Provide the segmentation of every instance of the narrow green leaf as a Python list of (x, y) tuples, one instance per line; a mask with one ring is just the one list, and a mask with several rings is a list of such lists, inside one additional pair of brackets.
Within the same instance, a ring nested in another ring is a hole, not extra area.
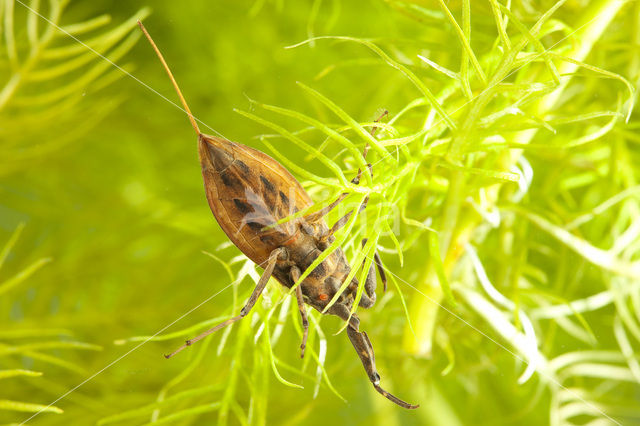
[(280, 374), (277, 368), (272, 346), (270, 341), (269, 320), (264, 322), (265, 327), (265, 331), (263, 334), (265, 339), (265, 343), (267, 348), (271, 366), (274, 374), (279, 382), (287, 386), (295, 388), (303, 389), (303, 386), (290, 382), (283, 378)]
[(625, 85), (629, 93), (628, 100), (628, 109), (626, 117), (627, 122), (629, 121), (635, 102), (635, 95), (636, 89), (632, 83), (627, 79), (620, 75), (585, 63), (569, 57), (554, 53), (549, 53), (553, 57), (599, 74), (607, 78), (619, 80), (621, 82)]
[[(73, 24), (66, 25), (61, 27), (63, 32), (76, 36), (93, 31), (101, 27), (110, 23), (111, 19), (110, 15), (104, 14), (85, 21)], [(141, 20), (148, 16), (149, 10), (147, 9), (143, 9), (134, 16), (142, 16)]]
[[(468, 36), (460, 27), (443, 0), (438, 0), (439, 4), (452, 25), (460, 43), (462, 44), (464, 53), (468, 56), (482, 84), (486, 84), (486, 78), (482, 69), (469, 43)], [(463, 11), (465, 8), (467, 15), (469, 12), (468, 0), (463, 1)], [(465, 22), (465, 27), (469, 26), (468, 22), (463, 18)], [(468, 6), (464, 6), (465, 3)], [(463, 74), (463, 80), (465, 77)]]
[(20, 223), (16, 228), (5, 245), (0, 253), (0, 269), (1, 269), (9, 253), (12, 249), (19, 238), (21, 233), (24, 229), (25, 225), (24, 223)]
[(4, 355), (26, 353), (31, 351), (35, 351), (51, 349), (72, 349), (81, 350), (102, 351), (102, 346), (80, 342), (66, 341), (50, 341), (48, 342), (40, 342), (14, 346), (3, 345), (0, 349), (0, 355)]
[(456, 170), (477, 175), (483, 176), (487, 178), (495, 179), (508, 182), (519, 182), (519, 177), (516, 173), (494, 171), (492, 170), (461, 166), (453, 164), (447, 161), (438, 162), (438, 166), (453, 170)]
[(0, 380), (14, 377), (18, 376), (37, 377), (41, 376), (44, 373), (36, 371), (19, 369), (15, 369), (11, 370), (0, 370)]
[(50, 258), (42, 258), (33, 263), (12, 277), (5, 281), (0, 284), (0, 295), (7, 292), (22, 283), (32, 275), (43, 266), (53, 260)]
[(60, 414), (64, 411), (54, 406), (48, 406), (39, 404), (27, 403), (18, 401), (6, 400), (0, 400), (0, 410), (11, 411), (23, 412), (38, 413), (53, 413)]
[(497, 0), (489, 0), (491, 4), (492, 10), (496, 23), (497, 28), (505, 51), (511, 50), (511, 43), (508, 35), (506, 29), (506, 24), (502, 15), (500, 11), (500, 6)]
[(154, 409), (164, 407), (186, 399), (193, 398), (203, 395), (208, 395), (221, 389), (221, 384), (193, 388), (179, 392), (161, 401), (146, 405), (142, 407), (124, 411), (117, 414), (100, 419), (97, 423), (98, 426), (109, 424), (144, 416), (150, 414)]
[(62, 101), (67, 97), (80, 92), (108, 70), (112, 66), (111, 63), (115, 63), (131, 50), (141, 36), (139, 32), (132, 32), (129, 36), (106, 56), (109, 61), (99, 61), (92, 67), (83, 73), (83, 75), (56, 89), (47, 91), (41, 94), (22, 97), (15, 100), (15, 104), (21, 106), (37, 107), (46, 106)]
[(558, 71), (552, 61), (550, 54), (538, 39), (518, 20), (508, 8), (501, 6), (504, 12), (512, 21), (515, 26), (536, 49), (538, 53), (543, 59), (553, 79), (556, 83), (560, 82)]
[[(324, 37), (315, 37), (312, 40), (326, 39), (345, 40), (362, 44), (374, 52), (392, 67), (400, 71), (412, 81), (424, 95), (433, 107), (452, 130), (456, 128), (455, 124), (439, 103), (435, 97), (419, 78), (406, 67), (388, 56), (384, 51), (374, 44), (369, 41), (350, 37), (332, 36), (326, 36)], [(293, 48), (310, 42), (311, 40), (307, 40), (292, 46), (288, 46), (287, 48)]]
[(290, 171), (301, 177), (305, 178), (320, 185), (336, 188), (343, 188), (343, 186), (329, 179), (318, 176), (310, 172), (306, 169), (293, 162), (290, 158), (283, 154), (281, 149), (277, 148), (265, 139), (261, 137), (261, 142), (269, 149), (276, 159), (282, 163)]
[(37, 46), (38, 42), (38, 24), (39, 18), (37, 14), (40, 7), (40, 0), (31, 0), (29, 6), (30, 9), (27, 18), (27, 37), (29, 42), (32, 47)]
[(160, 424), (170, 423), (175, 424), (176, 421), (201, 414), (209, 412), (218, 410), (221, 406), (221, 402), (213, 402), (211, 403), (203, 404), (185, 409), (177, 411), (169, 415), (160, 418), (154, 421), (144, 424), (144, 426), (148, 426)]
[(392, 241), (398, 255), (400, 266), (401, 268), (404, 264), (404, 259), (402, 247), (397, 237), (389, 225), (388, 220), (384, 220), (383, 225), (386, 231), (385, 236), (388, 236)]
[(312, 155), (323, 163), (326, 167), (330, 169), (344, 186), (347, 186), (347, 181), (340, 167), (326, 156), (284, 128), (262, 118), (250, 113), (235, 109), (234, 110), (235, 112), (269, 128), (277, 132), (281, 135)]
[(568, 232), (564, 229), (551, 223), (540, 216), (530, 212), (519, 209), (514, 209), (519, 213), (528, 219), (540, 228), (545, 231), (584, 258), (595, 265), (599, 266), (614, 273), (636, 279), (640, 279), (640, 261), (630, 262), (617, 258), (607, 251), (598, 248), (594, 246), (587, 241)]
[[(278, 107), (260, 103), (257, 103), (257, 105), (269, 111), (272, 111), (282, 115), (296, 119), (304, 123), (311, 125), (342, 145), (352, 154), (354, 159), (361, 168), (365, 168), (367, 164), (357, 147), (348, 139), (320, 121), (307, 116), (298, 112)], [(364, 173), (366, 179), (368, 174)], [(368, 181), (370, 182), (370, 175)]]
[[(305, 91), (318, 100), (353, 129), (355, 133), (359, 136), (384, 158), (390, 158), (389, 154), (381, 147), (379, 142), (358, 122), (350, 116), (340, 107), (321, 93), (300, 82), (296, 83)], [(355, 150), (356, 154), (355, 153), (356, 161), (358, 161), (362, 167), (366, 164), (357, 150)], [(334, 132), (330, 134), (339, 138), (345, 138), (342, 136)], [(349, 142), (352, 148), (353, 150), (353, 144)]]

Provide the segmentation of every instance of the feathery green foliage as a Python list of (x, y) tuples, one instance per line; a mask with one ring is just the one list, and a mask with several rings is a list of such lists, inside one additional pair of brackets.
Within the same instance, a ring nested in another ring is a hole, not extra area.
[[(422, 408), (407, 413), (374, 393), (338, 319), (313, 312), (306, 357), (299, 360), (300, 320), (293, 294), (272, 281), (250, 315), (165, 362), (160, 355), (239, 311), (262, 272), (230, 245), (211, 217), (202, 194), (194, 140), (184, 115), (160, 96), (175, 96), (149, 46), (136, 45), (135, 19), (148, 16), (144, 2), (114, 6), (107, 2), (28, 2), (54, 24), (48, 24), (16, 0), (1, 1), (0, 100), (0, 224), (9, 243), (0, 256), (0, 322), (0, 381), (13, 384), (11, 394), (0, 392), (0, 423), (28, 419), (5, 410), (45, 411), (28, 422), (48, 424), (445, 424), (639, 424), (640, 346), (640, 227), (637, 88), (640, 77), (640, 3), (616, 1), (452, 1), (372, 0), (363, 5), (337, 1), (281, 2), (157, 2), (146, 24), (170, 64), (196, 116), (227, 137), (269, 152), (297, 176), (317, 204), (297, 216), (320, 210), (345, 192), (349, 196), (327, 217), (330, 224), (367, 201), (366, 209), (350, 218), (333, 243), (302, 277), (338, 246), (345, 250), (353, 268), (349, 277), (363, 282), (377, 247), (392, 285), (371, 310), (356, 310), (373, 343), (383, 386)], [(148, 91), (133, 79), (114, 81), (122, 72), (55, 29), (58, 25), (128, 71), (136, 64), (136, 77), (158, 92)], [(122, 23), (105, 31), (107, 11)], [(360, 156), (366, 144), (371, 146), (366, 161)], [(361, 170), (360, 185), (349, 182)]]

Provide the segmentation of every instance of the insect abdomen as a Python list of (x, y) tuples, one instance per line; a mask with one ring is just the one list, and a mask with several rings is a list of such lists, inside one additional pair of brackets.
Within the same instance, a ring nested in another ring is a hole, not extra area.
[(222, 229), (236, 246), (253, 261), (260, 264), (266, 260), (272, 251), (294, 236), (298, 232), (296, 220), (265, 229), (281, 219), (312, 204), (311, 200), (299, 183), (288, 171), (275, 160), (263, 153), (248, 147), (220, 138), (202, 135), (199, 139), (199, 152), (207, 198), (211, 209)]

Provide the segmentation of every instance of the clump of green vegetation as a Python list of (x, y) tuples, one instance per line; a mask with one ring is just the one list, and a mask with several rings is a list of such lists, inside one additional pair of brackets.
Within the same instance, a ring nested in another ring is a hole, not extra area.
[[(142, 19), (150, 13), (147, 9), (139, 10), (135, 16), (116, 27), (105, 30), (112, 18), (106, 13), (84, 21), (63, 24), (62, 18), (69, 0), (54, 0), (41, 7), (40, 1), (18, 2), (8, 0), (0, 3), (0, 17), (3, 35), (0, 101), (0, 112), (4, 121), (12, 125), (0, 128), (0, 138), (3, 142), (0, 148), (0, 176), (21, 171), (38, 161), (42, 161), (48, 154), (61, 150), (87, 133), (95, 124), (106, 116), (123, 101), (122, 96), (114, 97), (103, 103), (94, 102), (88, 106), (82, 103), (82, 98), (104, 88), (122, 75), (121, 71), (113, 68), (113, 63), (119, 61), (135, 44), (141, 35), (137, 32), (132, 32), (136, 19)], [(38, 136), (41, 128), (48, 128), (50, 137), (43, 141)], [(91, 38), (82, 43), (76, 38), (90, 33)], [(131, 70), (131, 65), (123, 65), (122, 70)]]
[[(346, 192), (350, 196), (329, 216), (330, 223), (367, 202), (367, 209), (350, 219), (328, 251), (343, 246), (360, 283), (379, 249), (392, 285), (370, 311), (357, 310), (373, 343), (384, 386), (422, 407), (406, 413), (373, 392), (338, 320), (313, 311), (306, 358), (299, 360), (297, 349), (302, 332), (297, 308), (288, 292), (272, 281), (251, 315), (166, 362), (160, 357), (182, 341), (238, 312), (261, 272), (225, 240), (206, 208), (186, 118), (149, 91), (109, 115), (110, 127), (100, 127), (91, 143), (66, 157), (59, 153), (60, 165), (43, 164), (43, 177), (22, 183), (10, 174), (2, 192), (43, 196), (46, 190), (85, 169), (76, 162), (100, 171), (54, 204), (53, 218), (18, 195), (9, 195), (0, 226), (14, 229), (16, 219), (33, 221), (37, 252), (55, 259), (38, 277), (36, 295), (14, 290), (1, 297), (22, 315), (2, 317), (16, 334), (38, 319), (71, 331), (90, 346), (73, 341), (74, 349), (108, 348), (92, 359), (56, 357), (95, 373), (70, 379), (59, 373), (44, 386), (38, 403), (49, 403), (81, 382), (82, 386), (48, 410), (66, 410), (61, 416), (37, 416), (32, 422), (120, 424), (326, 424), (330, 422), (398, 424), (629, 424), (640, 421), (637, 399), (640, 365), (636, 352), (640, 341), (640, 264), (638, 115), (634, 110), (640, 73), (640, 3), (615, 1), (371, 1), (369, 8), (316, 0), (308, 4), (258, 1), (249, 6), (192, 5), (188, 11), (165, 1), (147, 23), (172, 67), (197, 117), (214, 117), (212, 127), (231, 138), (269, 152), (301, 181), (321, 209)], [(149, 51), (138, 77), (156, 89), (172, 90)], [(23, 358), (1, 357), (3, 371), (20, 371), (35, 358), (25, 352)], [(37, 105), (26, 103), (11, 113), (25, 121), (36, 117)], [(15, 387), (15, 404), (34, 404), (26, 384)], [(10, 71), (18, 50), (5, 35), (5, 69)], [(121, 37), (135, 38), (131, 23), (146, 10), (123, 23)], [(28, 146), (31, 138), (0, 145), (0, 149)], [(364, 171), (359, 186), (349, 182), (359, 169)], [(47, 344), (46, 335), (32, 335), (35, 345)], [(29, 171), (33, 161), (24, 156), (21, 171)], [(229, 118), (228, 105), (238, 105), (238, 116)], [(27, 34), (35, 16), (20, 8), (27, 18)], [(86, 230), (66, 237), (77, 223)], [(3, 15), (18, 5), (6, 0)], [(101, 87), (94, 79), (78, 86)], [(25, 268), (17, 258), (11, 268)], [(360, 153), (370, 146), (366, 162)], [(51, 344), (71, 345), (63, 338)], [(383, 109), (390, 113), (377, 123)]]
[[(60, 356), (48, 354), (49, 350), (100, 350), (99, 346), (77, 341), (71, 338), (72, 333), (67, 330), (43, 327), (33, 328), (7, 329), (0, 331), (0, 355), (3, 367), (0, 371), (0, 380), (7, 382), (25, 380), (25, 389), (36, 388), (53, 390), (58, 393), (61, 388), (47, 382), (28, 385), (30, 378), (43, 376), (43, 372), (23, 368), (24, 364), (15, 359), (21, 357), (29, 360), (29, 364), (38, 363), (45, 366), (82, 374), (86, 374), (85, 370)], [(0, 402), (0, 412), (23, 413), (55, 413), (60, 414), (64, 411), (56, 406), (3, 398)], [(0, 282), (0, 296), (8, 293), (26, 281), (47, 263), (51, 262), (52, 258), (40, 258), (13, 275)], [(0, 270), (20, 236), (24, 228), (24, 224), (20, 224), (6, 243), (0, 253)], [(10, 384), (4, 388), (11, 388)]]

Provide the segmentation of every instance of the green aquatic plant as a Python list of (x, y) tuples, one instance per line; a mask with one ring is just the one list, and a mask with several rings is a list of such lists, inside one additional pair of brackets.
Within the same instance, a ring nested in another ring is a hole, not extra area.
[[(52, 350), (100, 350), (99, 346), (77, 341), (71, 338), (71, 331), (44, 327), (36, 328), (19, 328), (0, 330), (0, 379), (4, 384), (4, 389), (12, 389), (12, 382), (23, 380), (28, 383), (32, 378), (44, 376), (45, 372), (23, 368), (19, 361), (20, 357), (29, 358), (41, 368), (47, 370), (65, 370), (85, 374), (85, 370), (59, 356), (47, 353)], [(7, 413), (52, 413), (61, 414), (64, 410), (52, 405), (9, 399), (0, 399), (0, 415), (4, 418)], [(0, 295), (5, 295), (24, 283), (41, 268), (52, 260), (51, 258), (41, 258), (28, 265), (12, 276), (0, 282)], [(24, 228), (24, 224), (20, 224), (0, 252), (0, 274), (4, 264), (19, 238)], [(35, 389), (48, 387), (46, 382), (32, 385)], [(5, 296), (4, 307), (8, 306), (8, 301)], [(24, 386), (30, 388), (29, 383)]]
[[(69, 404), (61, 418), (104, 424), (324, 424), (328, 423), (379, 424), (634, 424), (640, 417), (638, 407), (640, 323), (639, 260), (638, 114), (634, 109), (640, 77), (640, 3), (610, 1), (386, 1), (363, 8), (337, 2), (257, 2), (228, 10), (194, 4), (188, 13), (167, 2), (157, 6), (157, 26), (170, 21), (175, 28), (160, 43), (196, 114), (231, 117), (229, 112), (208, 104), (207, 91), (237, 107), (238, 116), (215, 128), (225, 135), (235, 129), (234, 139), (265, 150), (293, 172), (317, 203), (301, 215), (319, 210), (348, 194), (329, 216), (330, 223), (366, 204), (366, 209), (351, 216), (328, 251), (343, 247), (360, 283), (379, 249), (391, 285), (370, 311), (356, 310), (374, 345), (384, 385), (422, 406), (413, 413), (399, 412), (371, 389), (337, 319), (312, 312), (307, 356), (301, 361), (296, 350), (302, 333), (297, 308), (288, 291), (272, 281), (251, 315), (166, 362), (159, 354), (238, 312), (260, 272), (227, 242), (215, 247), (211, 240), (225, 241), (203, 203), (196, 163), (183, 157), (188, 126), (183, 116), (153, 96), (134, 103), (151, 112), (146, 116), (133, 107), (119, 118), (126, 124), (107, 134), (125, 139), (112, 153), (96, 150), (119, 175), (96, 176), (95, 187), (117, 195), (93, 207), (100, 212), (116, 204), (122, 211), (102, 220), (101, 242), (109, 248), (94, 257), (70, 254), (67, 270), (98, 268), (104, 277), (94, 278), (93, 303), (80, 307), (81, 315), (64, 328), (82, 328), (81, 339), (114, 348), (113, 355), (100, 360), (86, 384), (108, 405), (89, 415)], [(120, 318), (80, 327), (90, 311), (117, 307)], [(246, 37), (269, 52), (269, 59), (238, 47)], [(145, 72), (170, 91), (154, 60)], [(206, 43), (200, 40), (205, 22), (214, 22), (224, 37), (207, 33)], [(274, 79), (280, 61), (293, 71)], [(243, 18), (251, 21), (251, 31), (239, 32)], [(249, 105), (236, 96), (246, 90)], [(360, 185), (349, 182), (361, 170)], [(99, 328), (105, 336), (91, 336)]]
[[(0, 4), (0, 31), (3, 41), (0, 50), (3, 60), (0, 67), (0, 118), (5, 124), (0, 128), (0, 176), (19, 171), (30, 166), (83, 137), (124, 100), (120, 97), (111, 97), (105, 102), (83, 103), (83, 98), (105, 88), (122, 75), (121, 70), (113, 69), (112, 65), (130, 51), (141, 35), (135, 31), (136, 19), (142, 19), (150, 13), (148, 9), (139, 10), (134, 17), (113, 28), (108, 28), (112, 17), (104, 14), (82, 21), (71, 23), (62, 22), (70, 0), (51, 0), (45, 5), (39, 0), (22, 1), (4, 0)], [(44, 141), (40, 134), (42, 128), (48, 129), (48, 136)], [(85, 35), (92, 37), (81, 44), (77, 37)], [(131, 71), (132, 65), (122, 65), (122, 70)]]

